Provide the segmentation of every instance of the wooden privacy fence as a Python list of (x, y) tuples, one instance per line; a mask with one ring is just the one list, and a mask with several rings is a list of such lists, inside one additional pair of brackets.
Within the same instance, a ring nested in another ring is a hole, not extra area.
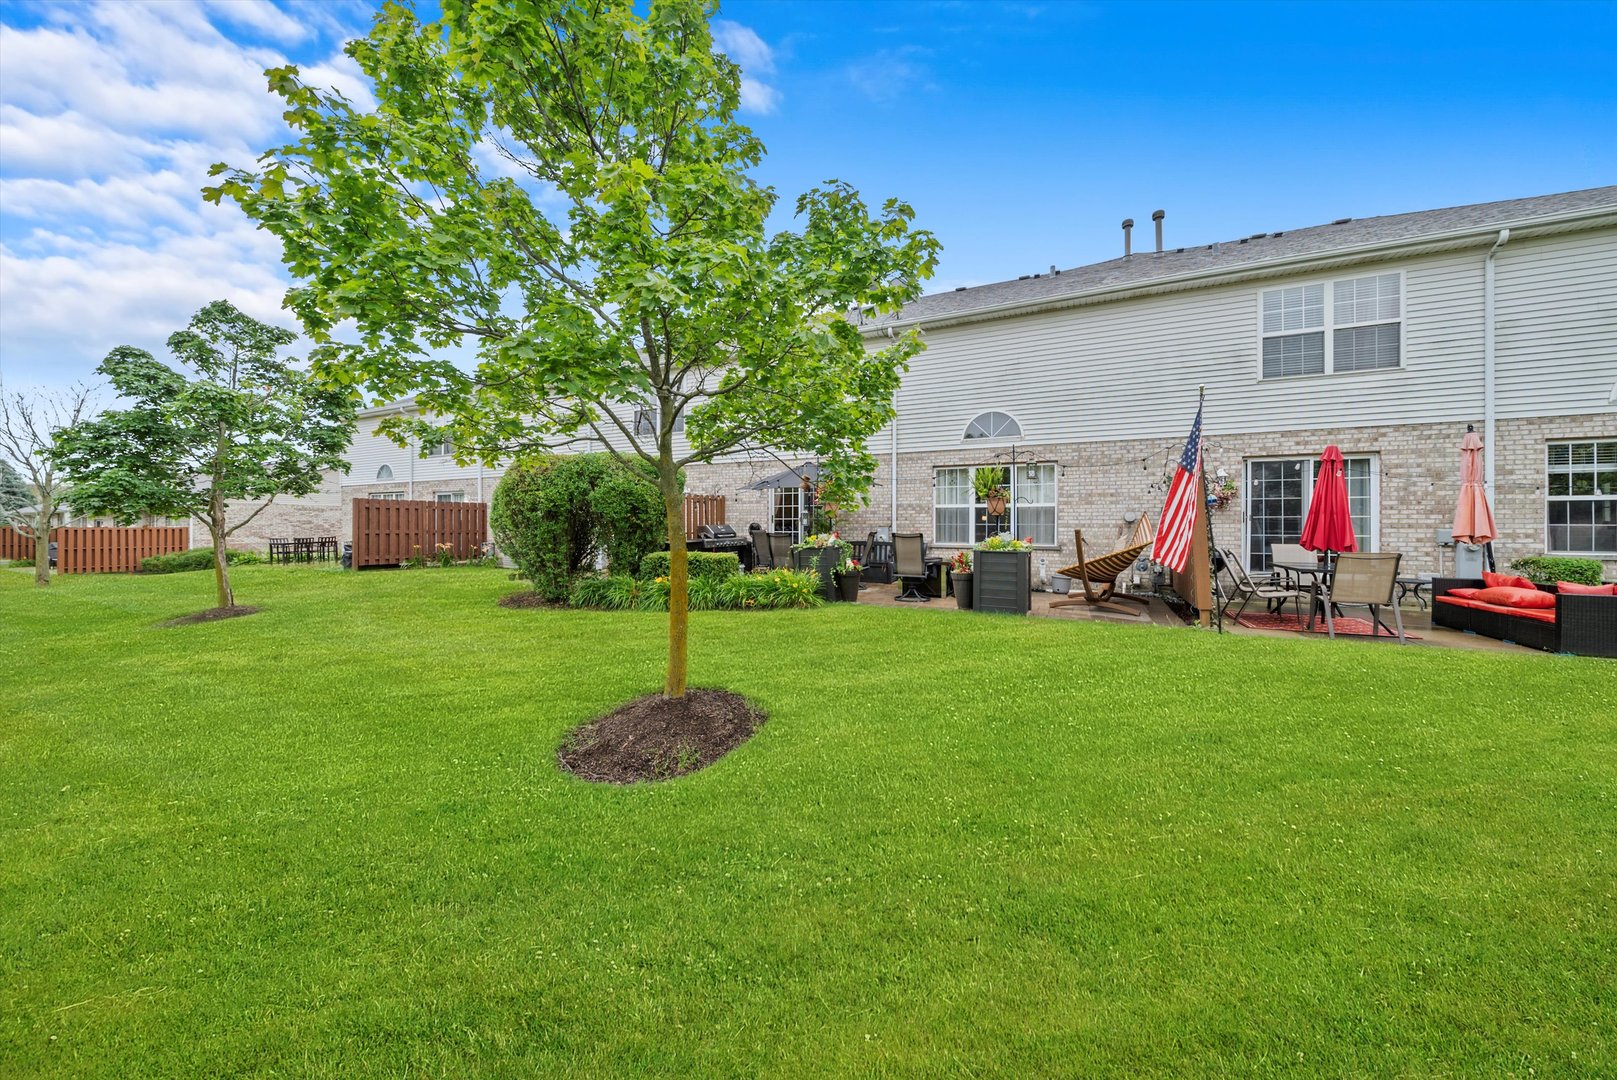
[[(101, 573), (138, 571), (143, 558), (188, 550), (190, 546), (190, 528), (185, 526), (137, 526), (133, 527), (61, 527), (51, 530), (49, 540), (57, 545), (56, 568), (59, 573)], [(35, 552), (35, 540), (14, 529), (0, 530), (0, 558), (33, 560)]]
[(481, 502), (452, 503), (429, 500), (394, 500), (354, 499), (353, 504), (353, 539), (352, 564), (355, 569), (376, 566), (397, 566), (417, 555), (429, 560), (435, 557), (438, 545), (449, 544), (455, 558), (462, 560), (472, 557), (487, 538), (488, 506)]
[(685, 494), (683, 504), (685, 533), (687, 538), (694, 538), (703, 525), (725, 523), (726, 513), (726, 498), (721, 495), (699, 495)]
[(32, 560), (35, 555), (35, 539), (13, 528), (0, 529), (0, 560)]

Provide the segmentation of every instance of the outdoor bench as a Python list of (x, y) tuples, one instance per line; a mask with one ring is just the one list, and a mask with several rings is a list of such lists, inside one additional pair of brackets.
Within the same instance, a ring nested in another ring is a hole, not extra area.
[(1436, 626), (1470, 632), (1541, 650), (1604, 657), (1617, 657), (1617, 596), (1586, 595), (1560, 593), (1554, 586), (1538, 585), (1538, 590), (1556, 595), (1554, 608), (1536, 609), (1515, 608), (1447, 595), (1452, 589), (1484, 589), (1482, 579), (1436, 578), (1432, 581), (1432, 624)]

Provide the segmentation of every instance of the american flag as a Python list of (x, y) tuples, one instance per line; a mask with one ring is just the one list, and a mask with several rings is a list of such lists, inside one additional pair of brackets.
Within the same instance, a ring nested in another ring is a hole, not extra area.
[(1152, 550), (1151, 560), (1178, 573), (1185, 571), (1192, 542), (1197, 511), (1202, 498), (1200, 442), (1202, 423), (1202, 410), (1200, 404), (1166, 498)]

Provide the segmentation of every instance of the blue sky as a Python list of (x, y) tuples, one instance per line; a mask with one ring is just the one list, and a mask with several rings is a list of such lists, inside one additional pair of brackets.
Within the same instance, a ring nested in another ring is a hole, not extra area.
[[(903, 196), (944, 243), (937, 291), (1119, 255), (1121, 218), (1137, 220), (1136, 244), (1149, 243), (1150, 211), (1164, 207), (1170, 247), (1332, 221), (1617, 183), (1617, 4), (1424, 4), (800, 3), (735, 1), (720, 12), (717, 38), (746, 71), (745, 115), (771, 151), (759, 175), (789, 200), (827, 177), (851, 181), (872, 199)], [(245, 163), (281, 134), (275, 101), (264, 92), (261, 69), (288, 59), (355, 97), (366, 94), (339, 45), (368, 22), (366, 2), (237, 0), (52, 4), (0, 1), (0, 375), (9, 387), (83, 380), (114, 344), (154, 349), (202, 303), (223, 296), (261, 318), (283, 322), (278, 246), (230, 209), (205, 206), (196, 193), (212, 160)]]

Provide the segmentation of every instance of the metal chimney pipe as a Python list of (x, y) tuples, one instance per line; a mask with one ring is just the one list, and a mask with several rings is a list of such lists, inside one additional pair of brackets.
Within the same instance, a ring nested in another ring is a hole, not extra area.
[(1156, 209), (1151, 216), (1155, 224), (1155, 229), (1156, 253), (1162, 253), (1163, 249), (1163, 221), (1166, 212), (1162, 209)]
[(1131, 232), (1134, 222), (1132, 218), (1123, 219), (1122, 226), (1124, 241), (1124, 257), (1129, 257), (1131, 254)]

